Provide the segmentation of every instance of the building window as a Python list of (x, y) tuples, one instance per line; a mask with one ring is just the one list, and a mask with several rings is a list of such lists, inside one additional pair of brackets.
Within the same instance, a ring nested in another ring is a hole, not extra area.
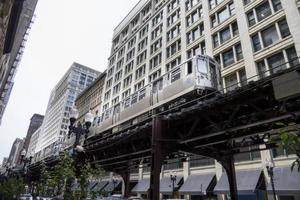
[(170, 46), (167, 47), (166, 51), (167, 53), (166, 57), (168, 58), (172, 56), (176, 53), (181, 50), (181, 41), (180, 39), (178, 40), (170, 45)]
[(200, 42), (202, 43), (198, 44), (192, 48), (187, 51), (187, 58), (190, 58), (196, 55), (204, 55), (206, 52), (206, 47), (205, 42)]
[(150, 62), (149, 69), (151, 70), (155, 68), (159, 65), (160, 65), (162, 60), (162, 56), (160, 52), (159, 54), (155, 55), (151, 60), (150, 58)]
[(279, 39), (275, 25), (272, 26), (262, 31), (261, 32), (262, 40), (265, 48), (266, 47), (267, 47), (271, 45), (277, 41)]
[(273, 7), (275, 12), (283, 8), (282, 7), (280, 0), (272, 0)]
[(191, 26), (193, 24), (197, 21), (202, 17), (202, 7), (196, 10), (186, 17), (186, 21), (187, 27)]
[(148, 23), (145, 27), (144, 25), (144, 29), (143, 27), (142, 29), (139, 33), (139, 39), (140, 39), (145, 36), (148, 32)]
[(213, 46), (215, 47), (219, 46), (219, 39), (218, 34), (215, 34), (211, 37), (213, 37)]
[(151, 49), (150, 53), (152, 54), (156, 52), (157, 50), (161, 48), (162, 44), (162, 38), (161, 38), (157, 40), (151, 45)]
[(170, 26), (180, 18), (180, 9), (177, 9), (176, 12), (175, 12), (167, 18), (167, 26), (169, 27)]
[(175, 26), (174, 26), (171, 30), (167, 32), (167, 40), (168, 42), (180, 34), (180, 29), (181, 25), (179, 24)]
[(257, 32), (256, 34), (252, 36), (252, 43), (254, 51), (255, 52), (260, 50), (261, 48), (261, 46), (259, 36)]
[(267, 70), (264, 60), (261, 61), (256, 63), (258, 73), (260, 78), (264, 78), (267, 77)]
[(240, 70), (239, 69), (238, 73), (240, 81), (240, 85), (243, 86), (245, 86), (247, 83), (247, 78), (245, 69), (244, 68)]
[(243, 55), (242, 51), (241, 44), (237, 44), (235, 47), (236, 57), (237, 61), (241, 60), (242, 58), (243, 60)]
[(223, 61), (224, 67), (226, 67), (234, 63), (234, 55), (232, 47), (231, 49), (223, 53)]
[(167, 7), (168, 12), (170, 12), (174, 9), (179, 5), (179, 0), (172, 0), (174, 1), (170, 1), (172, 2), (168, 4)]
[(181, 62), (181, 56), (178, 56), (178, 57), (166, 64), (166, 71), (168, 72), (169, 71), (180, 64)]
[(230, 29), (231, 28), (227, 27), (221, 31), (220, 32), (220, 39), (221, 43), (224, 43), (225, 42), (231, 38), (231, 34)]
[(288, 49), (287, 48), (286, 52), (288, 59), (288, 61), (291, 67), (295, 67), (299, 65), (299, 59), (296, 52), (295, 47), (292, 47)]
[(250, 3), (252, 1), (250, 0), (243, 0), (244, 5), (246, 5)]
[(286, 66), (283, 54), (282, 52), (279, 53), (274, 55), (268, 58), (267, 60), (269, 67), (271, 75), (272, 74), (278, 72), (279, 70), (283, 70), (286, 69)]
[(145, 67), (147, 66), (144, 65), (140, 67), (136, 70), (135, 74), (135, 78), (136, 80), (144, 76), (145, 74)]
[(163, 12), (160, 12), (159, 14), (155, 16), (152, 20), (152, 25), (153, 27), (158, 24), (158, 23), (162, 21), (163, 17)]
[(238, 35), (239, 31), (238, 32), (238, 27), (237, 22), (235, 22), (231, 24), (232, 28), (233, 36), (234, 36)]
[(230, 14), (227, 8), (224, 8), (222, 11), (218, 12), (217, 17), (218, 15), (218, 22), (221, 23), (230, 17)]
[(135, 92), (139, 90), (143, 87), (144, 87), (145, 81), (143, 80), (134, 85), (134, 90)]
[(253, 11), (249, 11), (251, 12), (247, 13), (248, 24), (250, 27), (254, 25), (256, 23), (255, 18)]
[(236, 73), (234, 73), (232, 74), (224, 77), (226, 78), (224, 78), (226, 90), (227, 92), (230, 91), (231, 91), (238, 87), (238, 82), (237, 78)]
[(278, 22), (278, 23), (280, 31), (282, 38), (284, 38), (290, 35), (290, 32), (286, 19), (284, 19)]
[(149, 76), (149, 82), (151, 82), (155, 80), (161, 76), (161, 69), (160, 69), (156, 71), (150, 75)]
[(250, 147), (246, 147), (241, 149), (242, 152), (248, 152), (246, 153), (241, 153), (234, 156), (236, 162), (241, 162), (246, 161), (257, 160), (261, 159), (261, 156), (260, 151), (251, 151), (251, 150), (259, 148), (256, 146), (252, 146)]
[(187, 33), (187, 43), (189, 44), (194, 41), (201, 37), (202, 36), (204, 31), (204, 27), (203, 24), (201, 24), (195, 28), (191, 31)]
[(256, 8), (257, 17), (258, 21), (260, 21), (264, 19), (272, 14), (270, 6), (268, 1), (265, 1), (265, 2)]

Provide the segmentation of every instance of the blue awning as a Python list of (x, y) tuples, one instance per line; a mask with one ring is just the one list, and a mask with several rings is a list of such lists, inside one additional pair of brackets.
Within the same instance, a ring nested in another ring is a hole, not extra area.
[(141, 179), (143, 180), (139, 180), (138, 182), (131, 191), (134, 193), (138, 193), (145, 194), (148, 192), (150, 185), (150, 179)]
[[(236, 179), (238, 194), (251, 194), (255, 193), (260, 185), (260, 183), (259, 182), (264, 180), (262, 171), (260, 170), (238, 170), (240, 171), (236, 171)], [(215, 188), (214, 189), (214, 193), (219, 194), (228, 194), (229, 192), (229, 185), (227, 175), (226, 173), (223, 173), (220, 179), (217, 183)]]
[(208, 190), (212, 188), (210, 186), (214, 183), (215, 185), (216, 178), (215, 174), (204, 174), (202, 175), (190, 175), (184, 183), (179, 190), (180, 194), (197, 195), (206, 195)]
[[(292, 172), (291, 169), (288, 165), (287, 167), (275, 167), (273, 173), (274, 171), (274, 183), (275, 193), (278, 195), (285, 195), (300, 194), (300, 172), (295, 169)], [(267, 189), (268, 193), (270, 193), (272, 192), (272, 188), (270, 183), (269, 182)]]
[[(172, 194), (172, 182), (170, 178), (171, 177), (163, 177), (160, 182), (160, 193), (165, 194)], [(176, 192), (183, 183), (183, 177), (181, 176), (177, 176), (176, 180), (174, 184), (174, 189)]]
[(102, 190), (106, 192), (113, 192), (121, 183), (120, 179), (119, 181), (118, 179), (115, 183), (112, 181), (109, 182)]

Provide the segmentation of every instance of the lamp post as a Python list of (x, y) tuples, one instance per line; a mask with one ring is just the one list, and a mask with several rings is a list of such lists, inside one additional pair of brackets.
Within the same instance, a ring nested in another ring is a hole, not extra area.
[(91, 126), (93, 119), (93, 114), (89, 112), (85, 115), (85, 122), (84, 127), (80, 122), (76, 125), (75, 126), (75, 121), (76, 121), (79, 115), (79, 113), (77, 109), (75, 108), (73, 108), (70, 113), (70, 123), (68, 135), (69, 139), (70, 137), (70, 136), (73, 132), (75, 135), (75, 141), (73, 145), (73, 149), (78, 152), (83, 152), (84, 150), (82, 146), (80, 146), (80, 141), (81, 135), (84, 135), (84, 139), (86, 139), (88, 135), (90, 126)]
[(174, 188), (175, 190), (175, 184), (177, 179), (176, 172), (174, 172), (172, 171), (170, 175), (170, 177), (172, 184), (172, 198), (175, 198), (175, 193)]
[(25, 149), (24, 148), (21, 152), (20, 157), (21, 155), (21, 161), (23, 164), (23, 168), (22, 169), (24, 173), (26, 173), (25, 170), (27, 166), (28, 163), (31, 163), (32, 157), (31, 155), (29, 158), (26, 158), (26, 153), (27, 153)]
[(75, 140), (73, 146), (73, 155), (75, 159), (75, 165), (77, 173), (79, 171), (79, 167), (78, 164), (80, 164), (78, 160), (77, 154), (80, 153), (84, 152), (84, 148), (80, 145), (80, 139), (83, 134), (84, 136), (84, 141), (87, 137), (89, 132), (89, 129), (92, 123), (93, 119), (93, 114), (89, 112), (85, 115), (85, 121), (83, 126), (80, 122), (77, 124), (75, 124), (76, 121), (79, 115), (79, 114), (78, 110), (74, 107), (70, 112), (70, 123), (68, 135), (68, 138), (70, 138), (71, 134), (74, 133), (75, 135)]
[(265, 165), (266, 165), (267, 172), (270, 178), (271, 185), (272, 189), (273, 195), (274, 200), (276, 200), (276, 196), (274, 182), (274, 166), (273, 162), (269, 161), (266, 161)]

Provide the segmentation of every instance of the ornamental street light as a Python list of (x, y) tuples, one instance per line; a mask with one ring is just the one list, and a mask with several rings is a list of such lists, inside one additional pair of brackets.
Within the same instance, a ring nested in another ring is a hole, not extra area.
[(70, 112), (70, 123), (68, 135), (68, 138), (70, 138), (71, 134), (75, 133), (75, 140), (73, 146), (73, 155), (75, 159), (75, 166), (78, 173), (79, 171), (79, 166), (78, 166), (80, 163), (76, 154), (84, 152), (84, 148), (80, 145), (80, 141), (82, 134), (84, 137), (84, 141), (85, 141), (87, 137), (89, 132), (89, 127), (90, 129), (93, 119), (93, 114), (89, 112), (85, 115), (84, 124), (83, 126), (79, 121), (76, 125), (75, 123), (79, 115), (79, 114), (78, 110), (74, 107)]
[(31, 155), (28, 159), (26, 156), (26, 152), (27, 153), (25, 149), (23, 149), (20, 154), (21, 158), (21, 162), (23, 163), (23, 168), (22, 169), (24, 173), (26, 173), (25, 170), (27, 166), (27, 164), (30, 164), (32, 159), (32, 157)]
[(274, 182), (274, 166), (273, 162), (269, 161), (266, 161), (265, 165), (267, 170), (268, 176), (269, 174), (272, 189), (273, 195), (274, 200), (276, 200), (276, 196)]
[(85, 122), (84, 126), (79, 122), (76, 126), (75, 123), (79, 115), (78, 109), (74, 108), (70, 111), (70, 123), (68, 135), (68, 138), (70, 138), (71, 134), (74, 133), (75, 135), (75, 141), (72, 149), (78, 152), (83, 152), (84, 150), (82, 146), (80, 144), (80, 139), (82, 135), (84, 135), (84, 139), (86, 139), (88, 135), (89, 131), (89, 129), (93, 121), (93, 114), (89, 112), (85, 115)]
[(170, 175), (170, 177), (172, 184), (172, 198), (175, 198), (175, 184), (177, 179), (176, 172), (174, 172), (172, 171)]

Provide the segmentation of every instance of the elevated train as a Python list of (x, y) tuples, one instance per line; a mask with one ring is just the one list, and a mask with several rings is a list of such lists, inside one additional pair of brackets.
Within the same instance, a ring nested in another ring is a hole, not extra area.
[(216, 91), (221, 91), (221, 81), (220, 68), (217, 62), (208, 56), (204, 55), (198, 55), (175, 67), (160, 77), (142, 88), (115, 105), (103, 111), (102, 115), (97, 117), (94, 121), (90, 130), (89, 137), (94, 136), (96, 134), (110, 134), (124, 129), (141, 121), (155, 113), (158, 113), (179, 105), (191, 99), (198, 97), (201, 95)]

